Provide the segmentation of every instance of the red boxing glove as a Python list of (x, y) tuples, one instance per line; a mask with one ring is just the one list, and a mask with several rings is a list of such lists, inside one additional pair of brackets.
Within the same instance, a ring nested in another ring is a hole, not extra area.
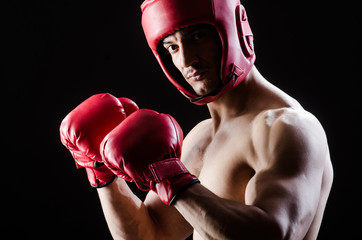
[(115, 177), (113, 173), (103, 164), (99, 149), (100, 144), (106, 135), (129, 115), (138, 109), (137, 105), (132, 101), (126, 98), (117, 98), (109, 94), (97, 94), (87, 99), (68, 114), (62, 122), (60, 128), (60, 133), (61, 141), (66, 148), (70, 151), (76, 163), (77, 168), (85, 167), (91, 187), (102, 187), (112, 182)]
[(193, 174), (192, 176), (180, 160), (183, 135), (182, 131), (176, 120), (169, 115), (164, 114), (160, 114), (154, 111), (143, 109), (137, 111), (121, 123), (106, 136), (101, 144), (100, 151), (105, 165), (117, 175), (129, 181), (134, 181), (139, 189), (146, 191), (153, 190), (165, 204), (171, 205), (178, 194), (189, 186), (199, 181)]

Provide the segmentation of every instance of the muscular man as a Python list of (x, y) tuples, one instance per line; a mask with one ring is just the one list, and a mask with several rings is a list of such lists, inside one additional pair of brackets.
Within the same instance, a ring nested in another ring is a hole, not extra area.
[[(158, 189), (149, 192), (144, 202), (134, 195), (123, 179), (132, 180), (142, 189), (141, 180), (133, 176), (138, 170), (122, 157), (112, 170), (120, 177), (106, 186), (97, 189), (108, 225), (114, 239), (184, 239), (193, 233), (193, 239), (316, 239), (318, 234), (333, 178), (333, 172), (325, 133), (318, 120), (294, 99), (264, 79), (254, 65), (255, 57), (252, 34), (243, 6), (236, 0), (146, 0), (142, 6), (143, 13), (142, 22), (148, 43), (169, 80), (194, 104), (207, 104), (211, 118), (197, 124), (185, 138), (183, 143), (181, 161), (191, 174), (183, 189), (177, 189), (177, 198), (172, 198), (172, 206), (166, 205), (163, 194)], [(121, 134), (136, 137), (122, 129), (110, 136), (116, 138)], [(135, 114), (120, 124), (128, 124), (136, 118)], [(119, 156), (121, 150), (111, 146), (110, 151)], [(138, 129), (146, 129), (148, 124), (142, 124)], [(127, 138), (123, 136), (121, 143), (125, 143)], [(144, 177), (147, 181), (148, 177), (143, 174), (136, 174)], [(197, 178), (199, 182), (188, 183)], [(166, 182), (172, 187), (172, 180)], [(131, 129), (137, 129), (133, 124)]]

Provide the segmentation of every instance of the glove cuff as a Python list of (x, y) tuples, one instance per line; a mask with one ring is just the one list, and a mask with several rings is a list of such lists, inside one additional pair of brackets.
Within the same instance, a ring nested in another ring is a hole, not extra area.
[(104, 165), (99, 166), (94, 168), (85, 168), (87, 173), (88, 179), (92, 188), (99, 188), (104, 187), (108, 185), (113, 182), (113, 180), (117, 177)]
[(171, 158), (165, 160), (154, 163), (149, 165), (151, 172), (155, 181), (155, 184), (151, 184), (150, 189), (157, 193), (162, 202), (166, 204), (171, 206), (175, 201), (180, 194), (186, 189), (192, 185), (200, 182), (197, 177), (196, 177), (190, 173), (178, 158)]

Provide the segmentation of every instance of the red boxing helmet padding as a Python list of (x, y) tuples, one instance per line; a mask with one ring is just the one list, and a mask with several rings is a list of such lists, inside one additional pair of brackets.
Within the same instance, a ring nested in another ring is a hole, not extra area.
[[(244, 7), (241, 5), (239, 0), (147, 0), (141, 5), (142, 13), (142, 25), (148, 43), (152, 51), (164, 72), (173, 85), (195, 104), (202, 105), (213, 101), (227, 91), (238, 85), (247, 75), (250, 71), (255, 61), (255, 56), (253, 42), (253, 35), (249, 25)], [(219, 34), (222, 46), (221, 75), (222, 88), (210, 95), (202, 96), (198, 96), (188, 84), (177, 69), (170, 63), (170, 59), (167, 55), (162, 53), (160, 43), (164, 38), (180, 29), (199, 24), (208, 24), (213, 26)]]

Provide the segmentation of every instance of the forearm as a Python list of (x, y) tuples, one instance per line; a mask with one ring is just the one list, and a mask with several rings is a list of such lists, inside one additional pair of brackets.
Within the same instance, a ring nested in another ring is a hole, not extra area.
[(264, 211), (256, 207), (246, 205), (220, 198), (204, 187), (200, 184), (196, 184), (184, 191), (175, 204), (176, 208), (183, 216), (204, 239), (274, 239), (274, 236), (278, 236), (277, 226), (268, 216)]
[(117, 179), (109, 185), (105, 187), (97, 189), (107, 223), (111, 233), (114, 239), (153, 239), (155, 227), (153, 222), (148, 213), (147, 209), (143, 203), (129, 188), (123, 179)]

